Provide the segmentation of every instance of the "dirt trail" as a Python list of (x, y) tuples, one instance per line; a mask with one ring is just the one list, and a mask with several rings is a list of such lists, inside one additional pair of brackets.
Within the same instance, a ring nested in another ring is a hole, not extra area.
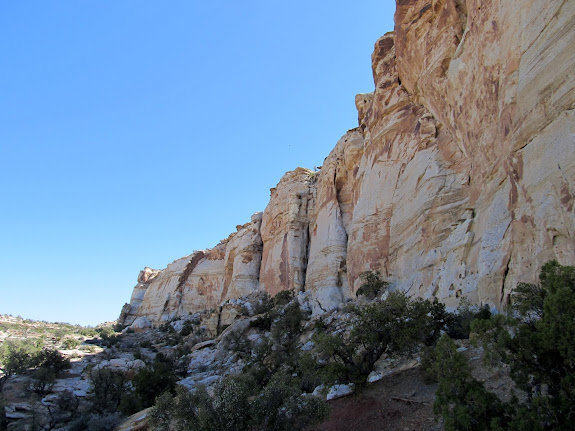
[(433, 398), (438, 385), (434, 384), (428, 385), (424, 383), (422, 369), (412, 369), (387, 377), (365, 389), (360, 395), (354, 395), (329, 402), (332, 410), (329, 420), (319, 425), (307, 429), (307, 431), (375, 431), (390, 430), (413, 431), (439, 431), (443, 429), (441, 423), (436, 422), (432, 410)]

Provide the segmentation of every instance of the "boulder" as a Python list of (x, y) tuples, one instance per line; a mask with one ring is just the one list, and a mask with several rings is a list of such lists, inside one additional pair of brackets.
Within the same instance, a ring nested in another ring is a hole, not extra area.
[(326, 399), (329, 401), (333, 400), (350, 395), (354, 392), (354, 384), (338, 384), (331, 387), (327, 393)]

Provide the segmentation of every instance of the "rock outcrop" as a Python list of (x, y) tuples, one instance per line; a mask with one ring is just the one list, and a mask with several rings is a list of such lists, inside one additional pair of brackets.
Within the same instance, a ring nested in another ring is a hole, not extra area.
[(575, 3), (568, 0), (523, 0), (516, 2), (469, 0), (397, 0), (394, 31), (377, 40), (372, 58), (375, 92), (356, 96), (359, 125), (339, 141), (319, 172), (299, 168), (286, 174), (272, 191), (268, 207), (211, 250), (195, 252), (160, 271), (145, 269), (139, 277), (130, 303), (122, 310), (121, 323), (128, 325), (143, 315), (155, 324), (204, 309), (217, 309), (224, 301), (262, 291), (274, 294), (287, 289), (305, 293), (315, 314), (334, 308), (351, 297), (361, 284), (360, 273), (369, 270), (379, 271), (396, 287), (416, 296), (434, 297), (454, 307), (463, 296), (474, 302), (501, 307), (518, 281), (534, 282), (542, 264), (553, 257), (563, 264), (575, 264), (575, 11)]
[(156, 324), (178, 317), (188, 316), (199, 310), (218, 309), (221, 303), (229, 299), (245, 296), (258, 290), (260, 266), (262, 258), (262, 245), (260, 231), (262, 213), (257, 213), (252, 216), (251, 222), (237, 227), (237, 232), (232, 234), (211, 250), (197, 251), (168, 265), (166, 269), (158, 271), (147, 268), (139, 274), (138, 283), (134, 289), (130, 303), (124, 306), (119, 321), (122, 325), (130, 325), (139, 317), (146, 317)]

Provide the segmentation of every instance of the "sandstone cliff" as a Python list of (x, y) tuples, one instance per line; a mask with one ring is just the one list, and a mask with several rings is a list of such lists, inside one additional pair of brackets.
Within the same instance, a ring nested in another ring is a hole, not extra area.
[(333, 308), (353, 296), (359, 285), (361, 272), (378, 269), (395, 287), (426, 298), (435, 297), (454, 307), (461, 297), (500, 308), (518, 281), (533, 282), (543, 262), (555, 257), (562, 265), (575, 263), (575, 16), (575, 2), (567, 0), (521, 0), (513, 3), (490, 0), (397, 0), (394, 31), (377, 40), (372, 58), (375, 92), (356, 96), (359, 125), (339, 141), (318, 173), (301, 168), (286, 173), (272, 193), (268, 207), (211, 250), (195, 252), (160, 271), (147, 269), (141, 273), (130, 303), (123, 308), (121, 323), (130, 324), (141, 315), (156, 323), (212, 307), (253, 292), (266, 291), (272, 294), (287, 289), (305, 292), (315, 314)]

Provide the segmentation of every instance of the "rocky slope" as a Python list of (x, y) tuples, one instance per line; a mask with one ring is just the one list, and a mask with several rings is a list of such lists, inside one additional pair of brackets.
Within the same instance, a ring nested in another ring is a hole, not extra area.
[(375, 92), (356, 96), (359, 125), (341, 138), (318, 173), (301, 168), (286, 173), (272, 193), (267, 208), (211, 250), (195, 252), (158, 271), (147, 268), (141, 272), (131, 300), (122, 311), (119, 322), (130, 326), (138, 317), (143, 327), (206, 309), (228, 309), (234, 298), (262, 290), (272, 294), (288, 289), (305, 292), (315, 314), (335, 308), (353, 296), (361, 282), (360, 273), (377, 269), (397, 288), (425, 298), (435, 297), (452, 307), (462, 298), (501, 307), (518, 281), (534, 282), (541, 264), (553, 257), (563, 264), (575, 263), (575, 43), (575, 2), (567, 0), (521, 0), (515, 3), (490, 0), (396, 0), (395, 31), (377, 40), (372, 58)]

